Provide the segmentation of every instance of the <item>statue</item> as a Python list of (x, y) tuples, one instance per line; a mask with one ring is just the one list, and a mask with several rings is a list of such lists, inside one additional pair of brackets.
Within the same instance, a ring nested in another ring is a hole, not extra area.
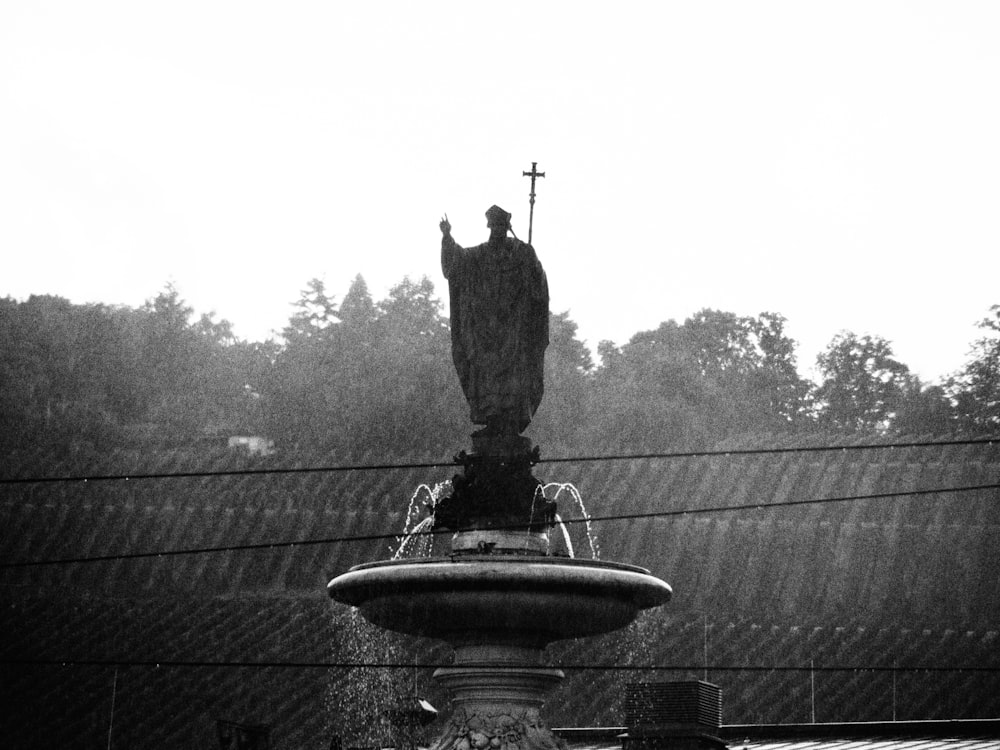
[(532, 246), (506, 234), (511, 231), (511, 214), (494, 205), (486, 213), (490, 236), (487, 242), (471, 248), (461, 248), (451, 236), (451, 226), (446, 217), (439, 223), (442, 234), (442, 270), (449, 284), (453, 360), (470, 410), (471, 422), (484, 426), (473, 434), (474, 443), (495, 445), (528, 443), (527, 439), (518, 437), (529, 424), (542, 398), (544, 353), (548, 343), (548, 289), (546, 276)]

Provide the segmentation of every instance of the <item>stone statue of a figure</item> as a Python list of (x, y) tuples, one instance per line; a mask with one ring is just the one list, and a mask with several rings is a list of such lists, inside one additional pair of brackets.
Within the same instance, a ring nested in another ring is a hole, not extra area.
[(439, 223), (442, 234), (442, 270), (449, 284), (453, 360), (470, 410), (471, 422), (483, 426), (473, 437), (516, 438), (528, 425), (542, 399), (544, 352), (548, 344), (548, 289), (546, 276), (533, 248), (515, 237), (509, 237), (511, 214), (495, 205), (485, 212), (490, 235), (487, 242), (471, 248), (463, 248), (451, 237), (451, 226), (446, 217)]

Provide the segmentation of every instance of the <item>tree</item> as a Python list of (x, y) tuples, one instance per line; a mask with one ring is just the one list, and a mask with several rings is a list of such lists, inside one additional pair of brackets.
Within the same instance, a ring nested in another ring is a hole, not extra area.
[(457, 443), (464, 428), (464, 399), (452, 364), (450, 331), (432, 283), (426, 276), (415, 282), (407, 277), (390, 289), (388, 297), (379, 302), (371, 370), (365, 379), (368, 390), (363, 423), (359, 425), (377, 445), (394, 445), (402, 454), (444, 449)]
[(197, 335), (189, 323), (194, 310), (181, 299), (178, 291), (171, 283), (142, 307), (140, 353), (143, 368), (146, 403), (145, 420), (164, 424), (189, 421), (192, 396), (197, 384), (194, 374)]
[(33, 295), (21, 303), (9, 298), (0, 301), (0, 418), (5, 427), (0, 442), (16, 446), (43, 445), (58, 451), (77, 450), (89, 445), (106, 445), (117, 440), (127, 399), (122, 398), (123, 387), (134, 375), (122, 346), (118, 310), (101, 305), (75, 305), (63, 298), (46, 295)]
[(549, 344), (545, 352), (544, 375), (544, 396), (529, 429), (536, 435), (538, 443), (548, 446), (575, 444), (589, 427), (588, 399), (594, 366), (590, 352), (583, 341), (578, 338), (578, 325), (569, 318), (569, 311), (549, 315)]
[(233, 340), (229, 323), (206, 316), (195, 326), (190, 325), (191, 310), (170, 285), (140, 309), (99, 305), (76, 305), (58, 297), (32, 295), (24, 304), (5, 299), (0, 312), (4, 387), (1, 408), (5, 423), (15, 427), (4, 435), (16, 434), (19, 444), (43, 444), (58, 449), (108, 448), (127, 439), (125, 432), (135, 424), (157, 422), (163, 430), (191, 435), (225, 402), (228, 375), (216, 362), (216, 352)]
[(282, 334), (292, 348), (302, 341), (321, 337), (340, 320), (335, 299), (327, 294), (324, 281), (315, 277), (307, 282), (307, 288), (301, 291), (299, 299), (293, 304), (295, 311)]
[(130, 323), (131, 348), (139, 355), (134, 365), (140, 376), (137, 383), (139, 408), (133, 419), (149, 424), (153, 434), (171, 443), (187, 443), (207, 433), (229, 432), (250, 426), (252, 408), (246, 375), (243, 371), (244, 355), (248, 345), (237, 338), (229, 321), (216, 319), (214, 311), (194, 319), (194, 312), (171, 283), (145, 304)]
[(441, 313), (442, 305), (435, 295), (433, 283), (425, 276), (416, 282), (407, 277), (391, 288), (388, 297), (377, 305), (378, 318), (383, 330), (387, 335), (399, 337), (417, 336), (443, 341), (448, 338), (448, 325)]
[(595, 375), (589, 442), (594, 449), (644, 452), (653, 450), (703, 446), (709, 439), (707, 396), (705, 386), (696, 357), (688, 350), (678, 324), (672, 320), (663, 323), (655, 330), (637, 333), (619, 350), (606, 343), (601, 347), (602, 365)]
[(805, 415), (809, 390), (807, 382), (798, 376), (794, 342), (784, 332), (785, 317), (765, 311), (755, 318), (726, 312), (704, 309), (685, 321), (679, 332), (686, 338), (685, 347), (697, 361), (701, 377), (717, 392), (714, 408), (725, 418), (728, 425), (723, 432), (772, 432), (784, 430), (799, 423)]
[(656, 329), (637, 333), (621, 350), (608, 341), (598, 345), (602, 363), (595, 376), (594, 439), (614, 435), (624, 449), (635, 450), (702, 447), (735, 434), (788, 431), (805, 419), (808, 384), (796, 374), (795, 343), (784, 333), (784, 317), (766, 312), (754, 318), (705, 308), (680, 324), (670, 319)]
[(79, 305), (59, 297), (34, 295), (22, 303), (9, 298), (0, 300), (0, 417), (6, 429), (0, 433), (0, 446), (44, 446), (57, 452), (103, 451), (138, 442), (188, 444), (207, 433), (232, 430), (261, 432), (267, 405), (271, 405), (263, 396), (274, 384), (275, 342), (249, 343), (237, 339), (229, 322), (209, 313), (194, 319), (194, 312), (171, 283), (138, 309), (91, 304)]
[(899, 407), (891, 423), (892, 429), (896, 434), (913, 436), (936, 437), (951, 435), (956, 431), (957, 423), (955, 408), (944, 387), (937, 385), (924, 386), (917, 377), (912, 377), (904, 387)]
[(278, 352), (274, 363), (275, 377), (271, 382), (272, 387), (265, 395), (270, 404), (268, 431), (286, 445), (325, 446), (334, 430), (336, 406), (333, 397), (336, 390), (337, 374), (332, 371), (336, 366), (336, 330), (339, 325), (339, 315), (334, 298), (328, 295), (323, 280), (312, 278), (293, 305), (295, 311), (282, 332), (285, 342)]
[(755, 391), (767, 400), (766, 412), (785, 426), (795, 427), (806, 422), (809, 417), (812, 397), (810, 382), (799, 376), (795, 351), (795, 341), (789, 338), (785, 332), (786, 319), (779, 314), (766, 312), (760, 314), (753, 326), (758, 348), (761, 352), (760, 365)]
[(278, 378), (275, 366), (281, 349), (279, 344), (271, 339), (261, 342), (256, 342), (237, 340), (227, 351), (229, 367), (232, 373), (232, 382), (239, 387), (239, 394), (235, 401), (230, 423), (236, 431), (246, 434), (272, 435), (268, 425), (273, 424), (275, 414), (273, 396), (277, 389)]
[(408, 455), (454, 442), (453, 436), (460, 435), (462, 397), (451, 371), (449, 330), (431, 282), (426, 278), (416, 281), (406, 278), (391, 288), (386, 299), (373, 304), (363, 277), (357, 276), (339, 310), (323, 287), (312, 281), (297, 305), (297, 311), (286, 331), (286, 342), (276, 356), (275, 376), (265, 397), (271, 432), (285, 444), (359, 456), (375, 452), (381, 455)]
[(987, 334), (973, 342), (969, 359), (961, 371), (949, 379), (945, 389), (955, 402), (958, 415), (964, 429), (971, 432), (997, 432), (1000, 428), (1000, 305), (993, 305), (988, 316), (983, 319), (976, 325)]
[(338, 314), (345, 328), (355, 331), (364, 331), (374, 323), (378, 316), (378, 312), (370, 294), (367, 284), (359, 273), (352, 282), (350, 287), (341, 304)]
[(817, 365), (824, 379), (816, 392), (820, 423), (828, 427), (852, 432), (887, 429), (912, 385), (908, 367), (894, 358), (890, 342), (878, 336), (859, 336), (847, 330), (836, 335), (825, 351), (817, 356)]

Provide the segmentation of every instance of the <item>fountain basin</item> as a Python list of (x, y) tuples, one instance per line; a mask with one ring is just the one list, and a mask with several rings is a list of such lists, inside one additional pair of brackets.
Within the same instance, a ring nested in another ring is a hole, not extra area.
[(368, 621), (394, 631), (444, 640), (457, 647), (473, 644), (519, 644), (539, 649), (553, 641), (601, 634), (628, 626), (642, 609), (658, 606), (670, 600), (671, 587), (641, 567), (611, 562), (537, 556), (493, 554), (414, 560), (394, 560), (359, 565), (328, 583), (328, 594), (336, 601), (357, 607)]

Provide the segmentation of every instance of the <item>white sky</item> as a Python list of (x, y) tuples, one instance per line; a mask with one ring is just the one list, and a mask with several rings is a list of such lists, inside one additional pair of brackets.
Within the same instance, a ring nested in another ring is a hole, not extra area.
[(459, 243), (486, 240), (484, 210), (494, 202), (513, 212), (517, 236), (527, 239), (529, 181), (520, 175), (534, 160), (548, 176), (538, 182), (534, 242), (548, 274), (554, 312), (568, 310), (592, 348), (707, 307), (754, 315), (766, 310), (786, 315), (806, 375), (818, 351), (842, 328), (889, 338), (898, 357), (927, 381), (958, 369), (990, 305), (1000, 301), (1000, 2), (505, 2), (141, 2), (13, 1), (0, 3), (0, 295), (59, 294), (74, 300), (139, 305), (172, 281), (199, 313), (214, 310), (246, 338), (259, 339), (283, 327), (308, 279), (321, 276), (339, 300), (360, 272), (377, 300), (405, 275), (430, 277), (444, 301), (448, 293), (439, 269), (439, 217), (447, 211)]

